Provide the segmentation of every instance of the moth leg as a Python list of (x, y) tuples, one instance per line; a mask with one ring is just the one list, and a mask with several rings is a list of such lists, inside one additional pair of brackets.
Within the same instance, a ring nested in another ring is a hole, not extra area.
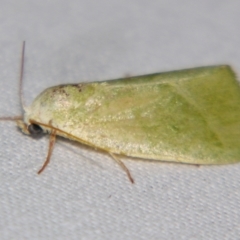
[(132, 176), (131, 175), (130, 171), (128, 169), (125, 165), (117, 156), (110, 152), (108, 152), (111, 157), (117, 162), (126, 173), (131, 183), (134, 184), (134, 180)]
[(54, 146), (56, 138), (56, 130), (53, 130), (50, 135), (49, 142), (48, 153), (45, 161), (43, 165), (39, 171), (38, 172), (39, 175), (46, 167), (50, 161), (50, 160)]

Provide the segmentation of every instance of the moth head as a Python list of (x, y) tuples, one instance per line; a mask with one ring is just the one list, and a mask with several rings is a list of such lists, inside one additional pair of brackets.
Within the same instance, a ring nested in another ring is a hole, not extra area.
[(21, 130), (24, 134), (30, 135), (34, 137), (40, 137), (42, 136), (44, 132), (43, 128), (39, 125), (34, 123), (27, 122), (27, 124), (25, 121), (21, 120), (17, 120), (17, 125)]

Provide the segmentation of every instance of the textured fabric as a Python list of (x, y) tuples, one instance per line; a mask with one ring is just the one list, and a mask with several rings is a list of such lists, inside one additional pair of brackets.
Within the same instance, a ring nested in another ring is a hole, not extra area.
[[(131, 184), (122, 170), (109, 156), (78, 144), (62, 139), (57, 141), (50, 164), (40, 176), (36, 174), (43, 162), (47, 153), (48, 138), (35, 139), (23, 135), (16, 127), (15, 122), (0, 122), (1, 137), (0, 155), (0, 239), (162, 239), (173, 240), (240, 239), (240, 182), (239, 178), (240, 164), (221, 166), (194, 166), (181, 164), (154, 162), (124, 158), (123, 160), (131, 172), (135, 180), (135, 185)], [(206, 65), (231, 64), (240, 75), (240, 37), (239, 32), (240, 12), (240, 2), (236, 0), (211, 1), (207, 0), (195, 1), (187, 0), (153, 1), (141, 0), (63, 1), (32, 1), (2, 0), (0, 12), (0, 116), (21, 115), (18, 93), (18, 82), (21, 44), (24, 39), (27, 43), (26, 48), (24, 87), (24, 98), (27, 106), (44, 89), (53, 85), (75, 82), (112, 79), (130, 75), (137, 75)]]

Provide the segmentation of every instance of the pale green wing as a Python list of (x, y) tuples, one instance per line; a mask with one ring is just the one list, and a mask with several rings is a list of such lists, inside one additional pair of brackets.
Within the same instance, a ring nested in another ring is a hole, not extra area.
[[(220, 164), (240, 161), (240, 88), (235, 76), (231, 69), (227, 66), (216, 66), (149, 75), (105, 82), (60, 87), (64, 93), (59, 95), (53, 94), (54, 104), (50, 111), (49, 117), (57, 127), (101, 149), (130, 156), (152, 159), (204, 164)], [(56, 108), (57, 100), (61, 99), (62, 105)]]

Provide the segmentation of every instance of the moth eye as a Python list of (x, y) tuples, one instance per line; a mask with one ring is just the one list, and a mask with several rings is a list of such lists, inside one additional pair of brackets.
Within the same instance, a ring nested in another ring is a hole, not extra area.
[(38, 135), (44, 132), (43, 131), (43, 130), (39, 125), (35, 124), (31, 124), (28, 126), (28, 130), (31, 135)]

